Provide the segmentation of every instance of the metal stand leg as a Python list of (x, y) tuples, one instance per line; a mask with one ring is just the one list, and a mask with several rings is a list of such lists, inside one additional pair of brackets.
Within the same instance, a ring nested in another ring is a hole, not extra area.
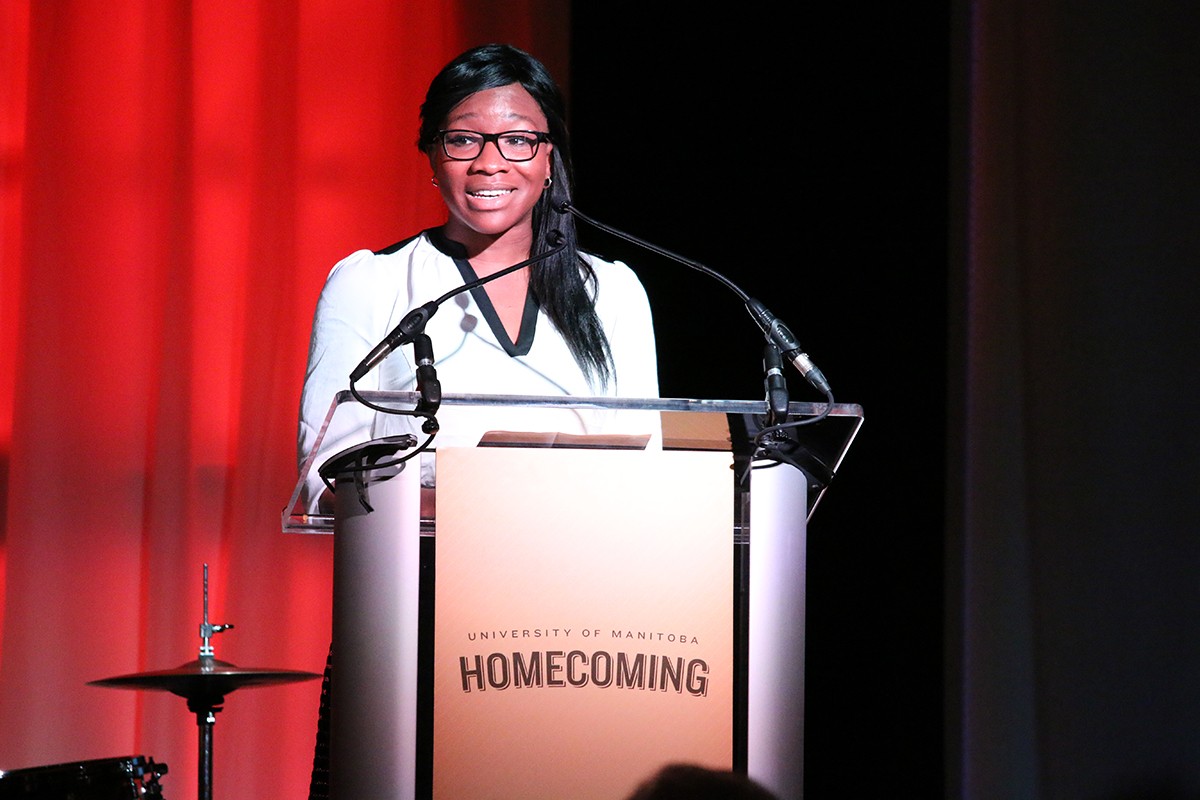
[(189, 709), (195, 712), (199, 731), (198, 742), (198, 800), (212, 800), (213, 766), (213, 732), (215, 721), (215, 714), (222, 709), (217, 706), (211, 706), (199, 708), (192, 707), (189, 702)]

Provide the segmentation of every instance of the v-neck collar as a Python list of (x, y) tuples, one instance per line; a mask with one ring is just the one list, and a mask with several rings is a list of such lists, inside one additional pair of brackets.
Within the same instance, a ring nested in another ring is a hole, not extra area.
[[(539, 306), (532, 292), (527, 292), (517, 339), (513, 341), (502, 323), (496, 310), (483, 286), (478, 286), (469, 290), (476, 305), (493, 332), (497, 341), (509, 356), (526, 356), (532, 345), (535, 335)], [(458, 243), (446, 238), (441, 228), (429, 230), (430, 240), (439, 251), (453, 259), (465, 284), (478, 280), (478, 276), (467, 259), (465, 249)]]

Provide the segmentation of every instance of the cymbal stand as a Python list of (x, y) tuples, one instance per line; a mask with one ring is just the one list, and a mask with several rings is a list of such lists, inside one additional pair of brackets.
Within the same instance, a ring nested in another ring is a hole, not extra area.
[[(187, 697), (187, 708), (195, 714), (199, 731), (198, 744), (198, 800), (212, 800), (213, 766), (213, 731), (216, 713), (222, 710), (224, 695), (218, 692), (206, 692)], [(201, 643), (199, 650), (200, 670), (211, 671), (215, 661), (215, 652), (210, 640), (214, 634), (233, 628), (233, 624), (213, 625), (209, 622), (208, 586), (208, 563), (203, 565), (203, 618), (199, 632)]]
[(239, 688), (286, 683), (320, 678), (320, 674), (290, 670), (244, 668), (216, 659), (211, 641), (214, 634), (230, 629), (234, 625), (213, 625), (209, 622), (208, 605), (208, 565), (204, 564), (203, 619), (200, 629), (201, 644), (198, 659), (171, 669), (116, 676), (89, 682), (89, 685), (117, 688), (161, 690), (186, 698), (188, 710), (196, 715), (199, 734), (198, 800), (212, 800), (213, 730), (216, 713), (222, 709), (225, 695)]

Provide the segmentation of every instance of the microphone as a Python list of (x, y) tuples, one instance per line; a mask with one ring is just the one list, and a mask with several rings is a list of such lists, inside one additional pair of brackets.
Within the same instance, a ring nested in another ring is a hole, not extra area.
[(772, 343), (767, 343), (764, 349), (764, 385), (769, 412), (768, 416), (770, 425), (785, 421), (788, 415), (789, 396), (786, 378), (783, 374), (783, 362), (780, 350)]
[(423, 331), (427, 322), (437, 310), (439, 303), (431, 301), (409, 312), (401, 321), (360, 363), (350, 374), (350, 383), (355, 383), (374, 368), (389, 354), (402, 345), (411, 342), (415, 336)]
[[(412, 343), (416, 337), (422, 334), (429, 320), (445, 301), (456, 295), (482, 285), (510, 273), (547, 258), (561, 251), (565, 246), (565, 238), (558, 230), (550, 230), (546, 238), (551, 245), (551, 249), (491, 274), (453, 289), (435, 300), (426, 303), (410, 311), (390, 333), (377, 345), (368, 354), (350, 374), (350, 381), (352, 385), (373, 369), (392, 352), (404, 344)], [(428, 352), (429, 366), (432, 366), (432, 347)], [(422, 378), (418, 366), (418, 381)], [(440, 386), (437, 394), (440, 402)]]
[(793, 333), (759, 301), (751, 297), (727, 277), (699, 262), (692, 260), (595, 220), (579, 211), (567, 200), (554, 207), (561, 214), (571, 214), (598, 229), (628, 241), (640, 247), (697, 270), (719, 281), (736, 294), (746, 306), (752, 318), (763, 332), (769, 345), (775, 346), (814, 388), (832, 399), (832, 391), (824, 375), (801, 348)]
[(830, 394), (831, 390), (826, 378), (801, 348), (796, 338), (787, 326), (779, 320), (760, 302), (753, 298), (746, 298), (747, 308), (766, 336), (770, 345), (777, 348), (808, 381), (812, 385), (824, 394)]

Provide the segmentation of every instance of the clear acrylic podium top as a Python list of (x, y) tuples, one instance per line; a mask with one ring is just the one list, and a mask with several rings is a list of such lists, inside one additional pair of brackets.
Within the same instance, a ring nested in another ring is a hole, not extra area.
[[(754, 451), (753, 436), (764, 426), (768, 408), (766, 401), (504, 395), (448, 394), (442, 395), (441, 406), (504, 407), (659, 412), (662, 423), (662, 448), (669, 450), (728, 450), (749, 459)], [(803, 469), (809, 478), (808, 517), (812, 515), (863, 423), (863, 409), (856, 404), (834, 404), (822, 420), (786, 429), (787, 464)], [(301, 464), (298, 479), (281, 519), (284, 533), (333, 533), (333, 515), (309, 512), (304, 500), (304, 489), (310, 475), (322, 466), (315, 462), (330, 423), (343, 405), (360, 402), (346, 389), (334, 397), (314, 445)], [(416, 408), (421, 396), (415, 392), (359, 391), (359, 395), (371, 404), (403, 411)], [(828, 406), (820, 403), (790, 402), (788, 420), (798, 422), (821, 415)]]

